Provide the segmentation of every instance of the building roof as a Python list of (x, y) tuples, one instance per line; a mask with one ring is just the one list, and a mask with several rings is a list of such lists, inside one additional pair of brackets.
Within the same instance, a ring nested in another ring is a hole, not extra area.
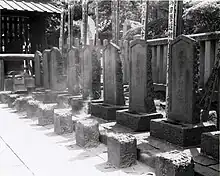
[(36, 12), (57, 13), (61, 13), (61, 10), (53, 5), (49, 3), (36, 2), (32, 1), (27, 1), (29, 2), (22, 0), (0, 0), (0, 10), (23, 11)]

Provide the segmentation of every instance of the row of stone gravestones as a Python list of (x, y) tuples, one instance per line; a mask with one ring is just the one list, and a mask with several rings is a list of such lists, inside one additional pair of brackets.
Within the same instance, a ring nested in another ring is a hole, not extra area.
[[(100, 51), (101, 47), (100, 43), (96, 46), (92, 45), (93, 41), (90, 41), (91, 44), (81, 48), (78, 46), (72, 47), (68, 50), (67, 57), (67, 66), (66, 71), (67, 75), (64, 75), (64, 70), (65, 68), (64, 63), (64, 59), (61, 54), (58, 48), (53, 48), (50, 50), (46, 50), (41, 54), (38, 50), (35, 54), (35, 68), (36, 86), (41, 87), (45, 89), (50, 89), (56, 91), (60, 91), (64, 90), (68, 87), (68, 93), (72, 95), (79, 95), (81, 88), (84, 100), (89, 97), (93, 99), (99, 99), (101, 96), (101, 85), (100, 81), (101, 75), (101, 64), (100, 60), (101, 56)], [(42, 69), (41, 66), (41, 61), (42, 63)]]
[(142, 40), (138, 39), (130, 43), (130, 83), (130, 96), (129, 109), (124, 105), (122, 73), (121, 62), (119, 54), (119, 47), (110, 42), (105, 47), (103, 52), (104, 64), (104, 103), (100, 104), (92, 104), (91, 108), (92, 112), (92, 115), (109, 120), (115, 120), (120, 124), (124, 125), (131, 128), (135, 131), (150, 131), (152, 137), (164, 139), (172, 143), (184, 146), (198, 145), (201, 141), (201, 135), (202, 133), (216, 130), (215, 125), (200, 121), (200, 113), (196, 103), (197, 80), (198, 62), (196, 43), (193, 39), (185, 36), (180, 36), (172, 42), (170, 49), (171, 49), (170, 54), (171, 53), (169, 69), (169, 106), (168, 119), (163, 119), (161, 114), (156, 113), (156, 109), (154, 103), (152, 73), (151, 64), (151, 55), (150, 50), (147, 49), (147, 44)]

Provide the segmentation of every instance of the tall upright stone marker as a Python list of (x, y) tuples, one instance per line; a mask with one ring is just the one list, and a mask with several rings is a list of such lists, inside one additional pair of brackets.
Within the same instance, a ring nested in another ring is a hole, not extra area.
[(34, 59), (35, 73), (35, 86), (37, 87), (41, 87), (42, 83), (41, 78), (41, 68), (40, 64), (42, 57), (42, 55), (40, 51), (36, 51), (35, 54)]
[(50, 71), (50, 77), (51, 83), (50, 81), (51, 86), (51, 90), (57, 91), (61, 91), (66, 89), (66, 79), (64, 75), (64, 61), (62, 57), (61, 53), (58, 48), (54, 47), (51, 50), (51, 54)]
[(100, 81), (101, 71), (101, 64), (98, 57), (99, 57), (98, 54), (99, 51), (97, 49), (93, 44), (93, 40), (91, 40), (89, 41), (90, 45), (86, 45), (83, 49), (82, 54), (82, 58), (81, 62), (82, 68), (82, 80), (83, 94), (83, 98), (85, 99), (89, 98), (94, 100), (95, 99), (99, 99), (101, 96), (101, 85)]
[(104, 76), (103, 74), (104, 81), (104, 103), (100, 104), (92, 104), (91, 107), (92, 115), (107, 120), (115, 120), (116, 118), (116, 110), (125, 109), (129, 107), (125, 106), (125, 102), (123, 92), (123, 79), (122, 64), (121, 62), (119, 53), (120, 49), (118, 46), (113, 43), (108, 43), (105, 39), (105, 47), (103, 53)]
[(200, 122), (200, 115), (199, 108), (197, 108), (196, 98), (196, 94), (198, 82), (198, 61), (197, 50), (195, 41), (191, 38), (182, 35), (177, 38), (171, 43), (170, 48), (169, 78), (169, 111), (167, 120), (161, 119), (152, 120), (150, 126), (150, 132), (151, 136), (167, 140), (167, 141), (184, 147), (197, 145), (201, 143), (201, 135), (203, 132), (207, 132), (215, 130), (216, 128), (215, 126), (206, 122)]
[(42, 53), (43, 61), (43, 87), (46, 89), (50, 89), (50, 77), (51, 79), (50, 72), (50, 67), (51, 57), (50, 57), (51, 55), (50, 50), (44, 50), (43, 55)]
[(67, 57), (67, 70), (68, 88), (68, 92), (73, 95), (78, 95), (80, 93), (79, 80), (79, 73), (80, 69), (79, 58), (79, 52), (78, 48), (74, 47), (71, 47), (68, 52)]
[(150, 130), (150, 120), (157, 118), (162, 118), (162, 114), (156, 113), (156, 108), (154, 102), (154, 94), (152, 77), (151, 62), (151, 56), (147, 54), (147, 45), (144, 40), (136, 39), (130, 43), (130, 64), (129, 62), (130, 68), (130, 92), (129, 110), (125, 110), (117, 111), (116, 117), (117, 123), (128, 127), (136, 131), (146, 131)]

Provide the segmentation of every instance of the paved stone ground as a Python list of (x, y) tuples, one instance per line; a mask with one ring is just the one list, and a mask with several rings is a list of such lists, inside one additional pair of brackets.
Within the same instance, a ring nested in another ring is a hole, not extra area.
[(154, 172), (153, 169), (143, 164), (138, 162), (137, 165), (124, 169), (118, 169), (107, 163), (107, 149), (105, 145), (101, 144), (96, 148), (88, 149), (79, 148), (75, 143), (75, 134), (71, 134), (58, 136), (53, 131), (53, 125), (42, 127), (37, 125), (37, 119), (27, 119), (24, 114), (15, 113), (15, 110), (6, 107), (7, 105), (0, 104), (0, 176), (13, 176), (17, 175), (28, 176), (59, 176), (63, 175), (67, 176), (78, 175), (85, 176), (89, 175), (100, 176), (104, 175), (115, 176), (133, 175), (138, 176), (147, 176), (147, 172)]

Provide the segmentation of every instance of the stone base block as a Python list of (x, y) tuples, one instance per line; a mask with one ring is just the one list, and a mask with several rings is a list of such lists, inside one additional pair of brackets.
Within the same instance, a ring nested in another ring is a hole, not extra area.
[(53, 113), (54, 115), (54, 109), (57, 108), (57, 104), (56, 103), (52, 103), (50, 104), (41, 104), (38, 109), (38, 115), (37, 113), (38, 121), (38, 125), (42, 126), (52, 124), (54, 123)]
[(40, 109), (38, 109), (41, 104), (41, 102), (37, 100), (28, 100), (26, 109), (27, 117), (30, 118), (37, 117), (38, 113), (38, 110)]
[(119, 124), (127, 127), (130, 128), (135, 131), (149, 131), (150, 129), (150, 123), (151, 119), (159, 119), (163, 118), (163, 115), (159, 113), (155, 113), (149, 114), (140, 113), (136, 114), (129, 112), (129, 110), (120, 110), (116, 112), (116, 122)]
[(72, 133), (73, 131), (72, 113), (71, 109), (54, 109), (54, 132), (59, 135), (66, 133)]
[(212, 157), (218, 161), (219, 161), (219, 153), (220, 155), (219, 150), (220, 133), (220, 131), (217, 131), (213, 132), (203, 133), (201, 137), (201, 153), (203, 153), (204, 154)]
[(69, 94), (61, 94), (57, 96), (57, 101), (59, 109), (60, 108), (69, 108), (70, 107), (69, 102), (69, 98), (70, 100), (73, 96)]
[(7, 91), (13, 91), (13, 79), (11, 78), (6, 78), (4, 81), (4, 90)]
[(14, 106), (17, 111), (25, 111), (27, 107), (27, 103), (29, 99), (30, 100), (34, 98), (31, 96), (22, 96), (18, 98), (17, 98), (12, 105), (13, 106)]
[(156, 176), (194, 176), (194, 164), (192, 158), (185, 153), (184, 152), (176, 151), (170, 151), (172, 152), (167, 152), (160, 155), (156, 158), (155, 168)]
[(81, 111), (83, 108), (83, 103), (84, 105), (82, 98), (82, 96), (78, 95), (80, 96), (75, 96), (71, 97), (68, 101), (68, 104), (71, 106), (72, 110), (73, 113)]
[(179, 123), (164, 119), (155, 119), (150, 121), (150, 135), (157, 138), (163, 139), (171, 143), (184, 147), (195, 146), (200, 144), (201, 142), (201, 134), (205, 132), (209, 132), (217, 130), (216, 129), (215, 125), (206, 122), (199, 124), (194, 125), (190, 124), (185, 124)]
[(36, 91), (32, 93), (32, 94), (35, 100), (36, 99), (38, 101), (39, 101), (43, 102), (45, 97), (45, 92), (43, 91)]
[(107, 139), (108, 157), (108, 162), (115, 166), (119, 168), (124, 168), (129, 167), (134, 164), (136, 164), (137, 156), (137, 141), (135, 137), (131, 135), (127, 134), (116, 134), (112, 133), (110, 134), (109, 134)]
[(128, 106), (120, 106), (105, 104), (104, 103), (100, 104), (96, 103), (92, 103), (91, 106), (91, 114), (96, 117), (101, 118), (105, 120), (116, 120), (116, 111), (119, 110), (128, 109)]
[(9, 94), (9, 95), (7, 99), (7, 103), (9, 108), (13, 108), (13, 104), (18, 97), (19, 99), (20, 95), (18, 94)]
[(57, 101), (57, 96), (62, 94), (66, 94), (69, 92), (65, 91), (59, 91), (45, 90), (45, 94), (44, 101), (42, 102), (47, 103), (56, 103)]
[(8, 98), (11, 93), (12, 95), (12, 92), (10, 91), (1, 91), (0, 94), (0, 101), (3, 103), (7, 103), (7, 98)]
[(95, 146), (99, 145), (99, 126), (98, 121), (97, 121), (93, 119), (84, 119), (77, 121), (77, 122), (75, 126), (76, 144), (82, 147), (97, 147)]

